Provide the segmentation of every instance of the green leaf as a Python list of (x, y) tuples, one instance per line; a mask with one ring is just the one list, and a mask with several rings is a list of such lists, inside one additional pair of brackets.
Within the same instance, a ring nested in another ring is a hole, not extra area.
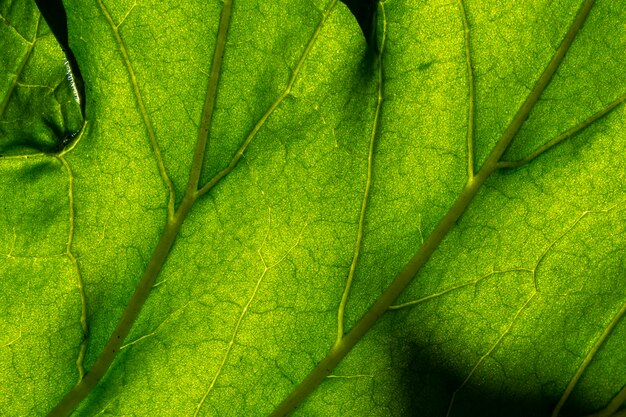
[(0, 155), (12, 155), (54, 150), (64, 146), (82, 126), (82, 117), (76, 93), (68, 78), (64, 55), (47, 25), (32, 3), (27, 1), (13, 1), (0, 4), (0, 48), (2, 55), (0, 62), (0, 70), (3, 76), (0, 80)]
[[(259, 2), (235, 0), (138, 3), (118, 0), (65, 1), (71, 44), (86, 85), (86, 124), (74, 143), (59, 152), (32, 153), (25, 145), (0, 162), (0, 415), (45, 415), (56, 406), (83, 415), (276, 415), (298, 405), (295, 415), (344, 416), (571, 416), (615, 414), (626, 398), (626, 325), (621, 318), (626, 310), (626, 161), (625, 157), (626, 35), (622, 0), (501, 1), (414, 2), (391, 0), (378, 4), (378, 55), (373, 54), (348, 8), (337, 0)], [(38, 20), (34, 4), (14, 0), (2, 10), (1, 43), (8, 52), (4, 68), (18, 68), (32, 39), (51, 39), (9, 17), (18, 8), (29, 23)], [(31, 110), (37, 101), (26, 100), (13, 110), (29, 121), (69, 115), (69, 109)], [(36, 137), (43, 129), (35, 122), (10, 129), (16, 137)], [(32, 66), (44, 85), (53, 85), (53, 70)], [(45, 61), (62, 75), (64, 67), (52, 59)], [(12, 69), (1, 85), (11, 85)]]

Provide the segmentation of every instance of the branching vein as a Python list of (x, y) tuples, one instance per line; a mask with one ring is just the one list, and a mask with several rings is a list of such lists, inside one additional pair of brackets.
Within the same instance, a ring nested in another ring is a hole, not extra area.
[(496, 275), (504, 274), (512, 272), (525, 272), (534, 273), (534, 270), (521, 268), (517, 269), (513, 269), (504, 271), (493, 271), (477, 279), (468, 282), (462, 283), (422, 298), (391, 306), (390, 305), (389, 310), (397, 310), (417, 305), (440, 297), (452, 292), (471, 286), (476, 286), (480, 282)]
[[(621, 305), (621, 306), (610, 322), (598, 338), (579, 366), (576, 372), (571, 379), (553, 411), (552, 417), (558, 417), (562, 408), (587, 368), (598, 352), (607, 340), (617, 325), (619, 323), (626, 313), (626, 302)], [(563, 235), (573, 229), (585, 217), (590, 214), (597, 213), (607, 213), (615, 208), (610, 208), (605, 210), (585, 211), (574, 223)]]
[(490, 356), (503, 340), (510, 332), (514, 324), (528, 307), (537, 294), (537, 293), (534, 289), (531, 295), (524, 303), (517, 312), (506, 328), (486, 353), (484, 353), (458, 388), (452, 394), (446, 415), (446, 417), (450, 415), (456, 396), (466, 385), (480, 366), (481, 366), (485, 359)]
[[(591, 349), (585, 357), (567, 386), (565, 390), (553, 411), (552, 417), (558, 417), (563, 406), (571, 394), (578, 382), (593, 359), (612, 333), (614, 329), (626, 313), (626, 304), (624, 302), (611, 321), (596, 341)], [(622, 398), (619, 405), (624, 402)]]
[(489, 174), (494, 170), (498, 168), (497, 164), (501, 161), (502, 156), (519, 131), (552, 79), (553, 76), (563, 61), (567, 53), (578, 33), (584, 24), (596, 0), (585, 0), (559, 47), (539, 78), (528, 96), (518, 110), (513, 119), (486, 160), (484, 165), (485, 173)]
[(585, 0), (566, 34), (564, 39), (532, 90), (474, 178), (468, 181), (456, 200), (420, 248), (398, 274), (393, 281), (363, 316), (341, 340), (333, 346), (327, 355), (293, 390), (288, 397), (279, 404), (271, 415), (272, 417), (285, 416), (295, 409), (330, 373), (345, 356), (365, 335), (388, 309), (420, 270), (463, 214), (485, 182), (497, 168), (502, 156), (536, 104), (563, 60), (568, 50), (585, 21), (594, 3), (594, 0)]
[(586, 417), (626, 417), (626, 409), (622, 409), (618, 411), (624, 404), (626, 401), (626, 384), (620, 391), (610, 402), (605, 408)]
[(267, 241), (271, 227), (271, 211), (268, 212), (268, 229), (261, 246), (257, 252), (263, 265), (263, 269), (248, 300), (242, 310), (236, 324), (230, 339), (223, 355), (221, 363), (210, 384), (197, 406), (193, 417), (195, 417), (199, 414), (200, 410), (216, 383), (223, 370), (234, 345), (242, 323), (252, 303), (256, 296), (261, 285), (269, 270), (275, 267), (282, 262), (299, 243), (303, 233), (308, 223), (308, 218), (305, 223), (296, 241), (276, 263), (268, 266), (263, 255), (262, 251)]
[(584, 130), (592, 124), (610, 113), (619, 106), (626, 101), (626, 95), (623, 95), (608, 105), (603, 109), (593, 115), (578, 125), (564, 132), (541, 146), (524, 158), (517, 161), (502, 161), (497, 164), (498, 168), (515, 168), (523, 166), (564, 141), (576, 135)]
[(317, 39), (319, 34), (331, 11), (339, 0), (333, 0), (324, 13), (320, 22), (316, 28), (297, 64), (285, 89), (271, 105), (263, 115), (246, 138), (235, 154), (226, 168), (220, 171), (209, 181), (199, 189), (198, 194), (200, 196), (204, 194), (214, 187), (217, 183), (232, 171), (243, 156), (246, 150), (261, 128), (272, 114), (290, 93), (297, 78)]
[(230, 23), (232, 12), (232, 0), (225, 0), (223, 4), (223, 8), (221, 13), (215, 49), (209, 77), (208, 86), (202, 113), (200, 127), (198, 131), (198, 137), (187, 187), (186, 195), (194, 199), (202, 193), (198, 192), (198, 187), (205, 155), (205, 151), (208, 144), (210, 129), (217, 96), (217, 92), (221, 70), (222, 62), (226, 44), (226, 39)]

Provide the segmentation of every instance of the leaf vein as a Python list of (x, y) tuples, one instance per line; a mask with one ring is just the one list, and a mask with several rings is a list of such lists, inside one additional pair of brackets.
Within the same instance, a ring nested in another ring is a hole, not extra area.
[(537, 290), (533, 290), (530, 296), (519, 309), (506, 328), (503, 332), (487, 351), (480, 358), (461, 384), (452, 394), (446, 415), (446, 417), (449, 417), (453, 407), (456, 396), (467, 384), (486, 358), (490, 356), (503, 340), (510, 332), (515, 323), (526, 309), (537, 294)]
[(467, 135), (467, 171), (468, 179), (472, 180), (474, 173), (474, 139), (475, 107), (475, 85), (470, 45), (470, 28), (468, 19), (463, 0), (458, 0), (458, 4), (461, 15), (463, 25), (464, 37), (465, 57), (467, 70), (468, 94)]
[(81, 304), (81, 316), (80, 321), (83, 334), (83, 339), (80, 345), (79, 352), (76, 360), (76, 364), (79, 374), (78, 383), (82, 380), (85, 374), (84, 361), (88, 344), (89, 328), (87, 321), (87, 305), (85, 287), (78, 261), (72, 250), (75, 228), (74, 222), (75, 217), (74, 200), (74, 176), (70, 166), (63, 156), (57, 156), (57, 158), (62, 164), (68, 175), (68, 187), (69, 219), (68, 236), (66, 244), (66, 256), (70, 261), (76, 273), (76, 283), (79, 293)]
[(220, 171), (210, 180), (198, 190), (198, 196), (201, 196), (210, 190), (233, 170), (243, 156), (245, 151), (256, 136), (258, 132), (264, 125), (268, 119), (289, 94), (301, 70), (313, 47), (324, 24), (338, 0), (333, 0), (324, 12), (321, 19), (308, 43), (295, 68), (285, 89), (269, 107), (248, 135), (231, 160), (227, 167)]
[(268, 239), (271, 227), (271, 208), (268, 212), (268, 228), (263, 241), (257, 252), (263, 265), (263, 270), (257, 281), (251, 294), (241, 312), (234, 329), (225, 351), (223, 355), (222, 360), (207, 390), (201, 399), (195, 410), (194, 417), (198, 415), (200, 410), (216, 383), (222, 372), (235, 343), (235, 340), (246, 315), (249, 309), (258, 293), (260, 287), (268, 271), (280, 264), (299, 243), (303, 233), (308, 223), (308, 218), (305, 223), (296, 241), (286, 252), (280, 259), (273, 264), (268, 266), (263, 255), (262, 250)]
[[(593, 359), (607, 340), (617, 325), (619, 323), (626, 313), (626, 302), (621, 305), (621, 306), (611, 321), (606, 327), (585, 357), (572, 377), (565, 390), (554, 409), (551, 417), (558, 417), (562, 408)], [(603, 210), (585, 211), (561, 237), (573, 229), (585, 217), (591, 214), (606, 213), (614, 209), (615, 207)]]
[(365, 186), (359, 217), (357, 233), (357, 237), (355, 242), (353, 256), (348, 275), (338, 310), (336, 344), (339, 344), (344, 335), (344, 326), (345, 310), (352, 284), (362, 245), (363, 234), (366, 212), (372, 181), (374, 153), (376, 138), (378, 134), (380, 126), (380, 119), (384, 97), (384, 89), (383, 62), (382, 58), (384, 50), (387, 33), (387, 23), (384, 11), (384, 4), (381, 3), (383, 22), (383, 31), (381, 44), (377, 59), (377, 89), (376, 108), (369, 141), (367, 161), (367, 170)]
[(569, 129), (536, 149), (527, 156), (517, 161), (502, 161), (497, 164), (498, 168), (517, 168), (527, 164), (559, 144), (568, 139), (575, 136), (583, 131), (588, 127), (598, 120), (606, 116), (626, 101), (626, 93), (612, 102), (603, 109), (594, 114), (576, 126)]
[(108, 9), (101, 0), (98, 0), (98, 4), (107, 22), (110, 26), (112, 30), (120, 51), (130, 79), (141, 116), (145, 125), (149, 138), (157, 163), (159, 173), (169, 192), (168, 213), (169, 217), (173, 216), (175, 200), (175, 189), (173, 183), (167, 173), (161, 151), (157, 141), (151, 120), (146, 109), (145, 105), (131, 61), (128, 53), (128, 49), (119, 31), (118, 25), (115, 24), (110, 14)]
[(0, 117), (2, 117), (15, 90), (18, 84), (19, 79), (27, 64), (31, 56), (34, 49), (35, 44), (37, 40), (37, 35), (41, 19), (41, 16), (38, 17), (35, 29), (35, 33), (31, 41), (27, 41), (28, 47), (26, 52), (19, 66), (17, 71), (14, 75), (6, 95), (0, 104)]

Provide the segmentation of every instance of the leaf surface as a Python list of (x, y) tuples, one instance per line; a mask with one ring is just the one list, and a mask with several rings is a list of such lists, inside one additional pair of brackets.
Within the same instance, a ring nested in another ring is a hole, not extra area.
[(0, 62), (0, 70), (3, 74), (0, 86), (0, 155), (12, 155), (58, 150), (70, 140), (82, 125), (82, 117), (73, 86), (68, 77), (63, 53), (39, 12), (27, 1), (4, 2), (0, 7), (0, 47), (3, 56)]
[[(368, 47), (349, 8), (335, 0), (258, 2), (234, 0), (199, 185), (205, 192), (194, 201), (143, 309), (106, 376), (79, 406), (75, 415), (268, 415), (296, 387), (373, 305), (467, 189), (489, 163), (491, 154), (556, 55), (586, 0), (515, 2), (413, 2), (388, 0), (378, 6), (378, 56)], [(299, 415), (353, 415), (514, 416), (585, 415), (619, 402), (626, 379), (624, 336), (626, 250), (626, 167), (625, 150), (626, 38), (623, 2), (597, 1), (494, 172), (489, 175), (405, 292), (294, 414)], [(219, 41), (222, 2), (67, 1), (70, 42), (86, 85), (86, 125), (74, 145), (54, 154), (16, 154), (0, 159), (0, 318), (0, 410), (3, 415), (45, 415), (94, 366), (170, 223), (174, 208), (183, 207), (212, 71), (212, 56)], [(16, 46), (19, 40), (5, 23), (0, 41)], [(31, 119), (35, 113), (26, 106), (18, 111)], [(38, 130), (27, 124), (19, 132), (25, 135)], [(17, 51), (6, 67), (21, 63)], [(54, 78), (39, 67), (46, 82)]]

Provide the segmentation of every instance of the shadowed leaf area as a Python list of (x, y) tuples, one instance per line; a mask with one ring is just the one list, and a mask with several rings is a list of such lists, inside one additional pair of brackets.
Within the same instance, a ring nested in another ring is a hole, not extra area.
[(0, 2), (0, 305), (0, 416), (315, 416), (556, 417), (615, 417), (623, 415), (626, 396), (626, 287), (626, 54), (623, 0), (498, 1), (364, 1), (314, 0), (64, 1), (69, 46), (85, 79), (84, 121), (68, 77), (63, 52), (32, 0)]
[(43, 18), (39, 14), (33, 2), (25, 1), (0, 3), (0, 48), (2, 55), (0, 62), (0, 70), (2, 74), (0, 81), (0, 155), (14, 155), (59, 150), (79, 130), (83, 123), (80, 105), (76, 100), (73, 86), (68, 77), (68, 70), (64, 63), (66, 59), (62, 50)]

